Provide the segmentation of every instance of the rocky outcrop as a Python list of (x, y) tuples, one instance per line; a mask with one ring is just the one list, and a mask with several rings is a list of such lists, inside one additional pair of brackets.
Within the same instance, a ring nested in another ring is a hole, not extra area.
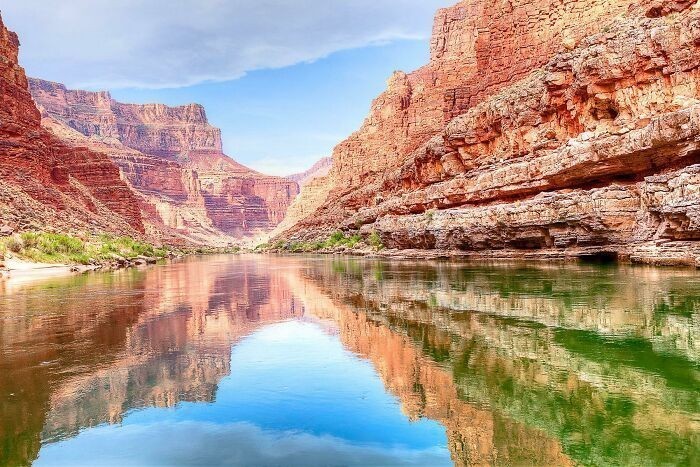
[(115, 141), (145, 154), (161, 156), (174, 159), (182, 152), (199, 149), (213, 149), (222, 152), (221, 135), (220, 130), (209, 124), (203, 107), (197, 104), (192, 104), (179, 107), (171, 107), (161, 104), (126, 104), (115, 101), (108, 92), (93, 92), (78, 90), (69, 90), (61, 84), (35, 79), (29, 79), (32, 94), (44, 114), (53, 117), (86, 136), (98, 139)]
[(137, 105), (120, 103), (112, 99), (109, 93), (69, 90), (60, 84), (31, 78), (30, 89), (42, 112), (44, 125), (67, 142), (88, 146), (107, 155), (119, 165), (124, 178), (139, 196), (141, 208), (150, 230), (157, 236), (194, 241), (198, 243), (220, 243), (270, 230), (280, 222), (298, 189), (294, 182), (276, 177), (265, 176), (239, 164), (223, 154), (220, 130), (210, 125), (203, 107), (194, 104), (178, 107), (170, 107), (160, 104)]
[(332, 166), (332, 157), (324, 157), (315, 163), (311, 168), (304, 172), (287, 176), (287, 178), (297, 182), (301, 189), (315, 179), (328, 175)]
[(3, 223), (19, 230), (35, 227), (73, 231), (113, 232), (134, 235), (144, 232), (144, 228), (134, 195), (120, 178), (117, 166), (104, 154), (81, 147), (70, 147), (41, 127), (41, 117), (29, 93), (26, 75), (18, 63), (19, 41), (15, 33), (8, 31), (0, 18), (0, 217)]
[(489, 2), (466, 0), (437, 14), (430, 65), (411, 74), (395, 73), (386, 92), (376, 101), (362, 129), (336, 148), (323, 202), (298, 202), (314, 208), (309, 217), (294, 219), (288, 237), (325, 236), (330, 229), (377, 231), (387, 247), (459, 250), (485, 256), (580, 256), (610, 254), (648, 262), (694, 264), (700, 256), (697, 177), (700, 160), (700, 59), (700, 14), (694, 2), (637, 2), (588, 0), (583, 2)]

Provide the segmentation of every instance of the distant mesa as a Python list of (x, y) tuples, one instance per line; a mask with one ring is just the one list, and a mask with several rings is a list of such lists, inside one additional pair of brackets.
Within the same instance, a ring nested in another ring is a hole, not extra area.
[(282, 220), (288, 207), (299, 191), (296, 183), (282, 178), (262, 175), (238, 163), (223, 153), (220, 130), (210, 125), (203, 107), (197, 104), (174, 107), (158, 104), (126, 104), (115, 101), (108, 92), (93, 92), (68, 89), (61, 84), (30, 78), (30, 90), (41, 111), (43, 125), (69, 145), (85, 147), (107, 155), (118, 166), (126, 183), (135, 191), (148, 231), (155, 236), (165, 238), (172, 242), (185, 241), (210, 244), (258, 234), (272, 229)]

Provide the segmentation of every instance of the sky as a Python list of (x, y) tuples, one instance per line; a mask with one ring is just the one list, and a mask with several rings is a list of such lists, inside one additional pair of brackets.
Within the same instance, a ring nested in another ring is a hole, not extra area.
[(138, 103), (161, 102), (172, 106), (195, 102), (205, 106), (210, 122), (221, 129), (225, 152), (247, 166), (268, 174), (285, 175), (306, 170), (319, 158), (330, 155), (334, 146), (360, 127), (372, 101), (384, 88), (393, 70), (412, 71), (429, 61), (429, 39), (435, 10), (456, 0), (121, 0), (0, 0), (0, 10), (7, 26), (18, 33), (22, 44), (20, 60), (30, 76), (61, 82), (73, 89), (109, 90), (117, 101)]

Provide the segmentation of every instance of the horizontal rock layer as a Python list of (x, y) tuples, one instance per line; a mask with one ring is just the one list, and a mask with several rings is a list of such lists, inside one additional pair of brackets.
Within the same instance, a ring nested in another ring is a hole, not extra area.
[[(365, 151), (356, 146), (346, 153), (347, 142), (335, 149), (334, 168), (325, 183), (327, 195), (322, 201), (312, 196), (307, 204), (313, 213), (290, 229), (286, 235), (307, 238), (323, 235), (336, 228), (378, 232), (387, 246), (401, 248), (441, 248), (510, 256), (534, 254), (552, 256), (612, 253), (647, 261), (694, 263), (698, 257), (698, 173), (700, 161), (700, 12), (688, 2), (645, 2), (628, 9), (627, 2), (570, 2), (568, 10), (530, 17), (530, 29), (538, 30), (553, 23), (552, 38), (533, 49), (549, 57), (520, 58), (511, 67), (488, 60), (480, 62), (466, 32), (452, 36), (455, 27), (481, 31), (467, 13), (473, 2), (466, 1), (438, 14), (431, 67), (448, 57), (465, 76), (482, 77), (467, 83), (462, 99), (446, 99), (441, 129), (412, 151), (395, 144)], [(360, 132), (347, 140), (365, 143), (370, 137), (362, 136), (368, 125), (397, 116), (397, 107), (374, 103), (373, 114)], [(585, 4), (594, 12), (605, 3), (597, 22), (578, 23)], [(365, 169), (368, 160), (387, 160), (382, 154), (392, 155), (381, 173)], [(406, 85), (412, 75), (394, 75), (389, 92)], [(517, 52), (502, 54), (502, 59), (518, 57), (531, 39), (526, 33)], [(519, 9), (501, 11), (505, 22), (519, 21)], [(375, 126), (371, 138), (388, 137), (382, 126)], [(537, 67), (522, 76), (519, 70), (528, 63)], [(603, 19), (621, 10), (626, 14), (603, 23)], [(581, 39), (581, 33), (597, 27), (599, 32)], [(496, 77), (506, 69), (509, 85)], [(488, 22), (483, 25), (489, 31), (501, 23)], [(560, 53), (546, 54), (555, 48), (558, 37)], [(394, 122), (392, 132), (402, 127)], [(472, 69), (468, 60), (477, 60)]]
[(328, 175), (332, 166), (332, 157), (324, 157), (315, 163), (311, 168), (304, 172), (291, 175), (286, 177), (298, 183), (301, 188), (316, 179)]
[(4, 223), (18, 229), (33, 228), (56, 228), (67, 231), (86, 231), (115, 232), (135, 235), (143, 232), (144, 228), (134, 195), (120, 178), (118, 168), (109, 158), (100, 153), (83, 148), (70, 147), (41, 127), (41, 116), (31, 97), (25, 72), (18, 64), (19, 41), (16, 34), (7, 30), (0, 18), (0, 217)]
[(124, 178), (136, 193), (149, 230), (154, 236), (168, 238), (172, 241), (193, 241), (197, 243), (220, 243), (270, 230), (280, 222), (298, 189), (295, 182), (277, 177), (265, 176), (239, 164), (222, 153), (221, 131), (209, 124), (204, 109), (195, 104), (178, 107), (170, 107), (159, 104), (134, 105), (120, 103), (112, 99), (109, 93), (69, 90), (60, 84), (31, 78), (29, 87), (42, 112), (44, 126), (70, 144), (86, 146), (109, 155), (119, 166)]

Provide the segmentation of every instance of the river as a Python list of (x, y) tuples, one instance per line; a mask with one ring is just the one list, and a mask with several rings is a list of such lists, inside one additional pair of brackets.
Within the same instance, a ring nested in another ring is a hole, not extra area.
[(144, 268), (31, 281), (0, 280), (0, 465), (486, 465), (696, 465), (700, 456), (700, 273), (693, 270), (589, 264), (404, 262), (331, 256), (230, 255), (191, 258)]

